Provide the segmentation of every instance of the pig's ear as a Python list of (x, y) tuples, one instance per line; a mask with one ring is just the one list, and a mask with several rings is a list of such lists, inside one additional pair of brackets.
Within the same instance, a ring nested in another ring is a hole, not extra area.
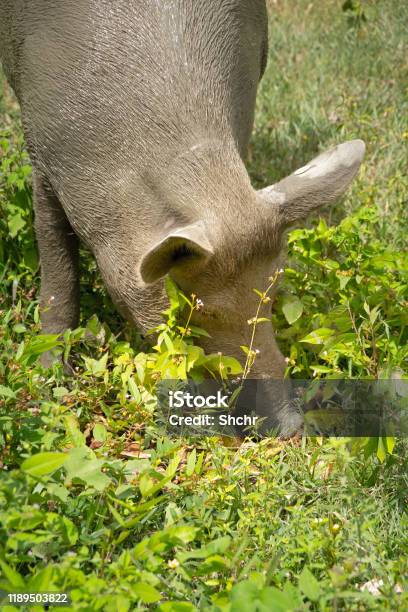
[(197, 222), (190, 225), (175, 229), (163, 237), (160, 241), (153, 245), (143, 257), (140, 267), (140, 273), (144, 282), (148, 284), (153, 283), (165, 275), (173, 268), (177, 267), (181, 268), (186, 266), (186, 271), (190, 273), (203, 264), (213, 255), (213, 249), (207, 237), (204, 226), (201, 222)]
[(289, 225), (305, 217), (312, 211), (326, 204), (336, 201), (345, 191), (350, 183), (357, 173), (363, 158), (366, 146), (362, 140), (353, 140), (341, 144), (323, 153), (279, 182), (257, 192), (263, 201), (277, 209), (280, 222), (284, 225)]

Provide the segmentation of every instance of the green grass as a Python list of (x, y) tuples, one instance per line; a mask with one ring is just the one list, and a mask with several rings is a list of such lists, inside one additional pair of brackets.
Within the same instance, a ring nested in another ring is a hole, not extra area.
[[(121, 610), (135, 609), (239, 611), (340, 610), (408, 610), (407, 444), (394, 438), (244, 442), (216, 438), (171, 440), (154, 420), (157, 379), (189, 367), (198, 376), (202, 367), (215, 367), (210, 358), (201, 356), (200, 366), (192, 343), (176, 326), (180, 297), (173, 292), (172, 308), (160, 331), (176, 346), (175, 354), (164, 341), (158, 348), (142, 346), (136, 334), (120, 320), (106, 294), (90, 254), (82, 252), (82, 328), (57, 339), (40, 336), (38, 299), (39, 277), (32, 222), (30, 167), (24, 148), (17, 111), (6, 85), (0, 103), (0, 466), (0, 589), (12, 591), (71, 591), (74, 610)], [(254, 184), (261, 187), (281, 178), (324, 149), (347, 138), (364, 138), (368, 151), (360, 175), (343, 201), (289, 236), (289, 261), (274, 309), (274, 322), (291, 377), (380, 378), (408, 376), (408, 285), (407, 236), (408, 63), (405, 45), (408, 7), (400, 1), (356, 2), (345, 12), (339, 2), (275, 1), (271, 1), (270, 60), (261, 86), (249, 166)], [(77, 369), (68, 377), (59, 365), (48, 371), (38, 365), (38, 354), (59, 342)], [(84, 340), (85, 326), (95, 334), (95, 341)], [(378, 588), (375, 596), (362, 588), (365, 583)]]

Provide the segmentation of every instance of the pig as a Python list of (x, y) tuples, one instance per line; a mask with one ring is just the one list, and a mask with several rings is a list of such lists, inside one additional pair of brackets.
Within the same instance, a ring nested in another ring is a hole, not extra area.
[[(266, 66), (269, 24), (264, 0), (32, 0), (0, 0), (0, 56), (7, 77), (19, 101), (27, 146), (32, 161), (35, 222), (41, 265), (42, 328), (45, 333), (60, 333), (79, 324), (78, 246), (80, 241), (93, 252), (106, 287), (121, 314), (144, 331), (159, 323), (167, 302), (163, 279), (168, 273), (187, 295), (196, 294), (203, 304), (193, 320), (211, 335), (201, 341), (204, 349), (244, 358), (240, 345), (248, 345), (251, 329), (247, 321), (254, 316), (259, 299), (252, 288), (263, 289), (279, 267), (285, 230), (325, 204), (336, 202), (356, 175), (364, 154), (364, 142), (356, 139), (332, 148), (279, 182), (262, 190), (253, 189), (244, 162), (253, 125), (257, 87)], [(269, 325), (259, 325), (254, 346), (258, 351), (251, 377), (282, 379), (286, 364)], [(297, 429), (287, 409), (276, 418), (281, 431)]]

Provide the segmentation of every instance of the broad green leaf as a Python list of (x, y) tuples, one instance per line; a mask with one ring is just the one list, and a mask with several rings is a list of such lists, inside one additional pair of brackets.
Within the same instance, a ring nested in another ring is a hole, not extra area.
[(199, 327), (193, 325), (189, 325), (189, 328), (194, 336), (198, 336), (211, 337), (209, 333), (205, 330)]
[(66, 517), (62, 517), (62, 525), (64, 537), (66, 541), (69, 545), (76, 545), (78, 538), (78, 531), (76, 526), (71, 520)]
[[(141, 475), (139, 482), (139, 486), (140, 492), (143, 498), (149, 496), (151, 491), (156, 487), (156, 481), (152, 478), (146, 473)], [(158, 483), (161, 484), (163, 479)]]
[(21, 360), (25, 361), (26, 360), (31, 357), (36, 357), (48, 351), (62, 346), (62, 342), (59, 340), (60, 336), (59, 334), (42, 334), (37, 336), (30, 339), (28, 343), (27, 343), (21, 356)]
[(259, 587), (253, 582), (249, 580), (244, 580), (234, 585), (231, 591), (231, 597), (232, 609), (235, 612), (246, 612), (254, 610), (254, 604), (258, 599), (260, 591)]
[(64, 504), (66, 502), (69, 496), (69, 492), (67, 488), (62, 485), (55, 483), (52, 482), (47, 485), (47, 490), (49, 494), (54, 496), (61, 500)]
[(173, 545), (182, 544), (186, 544), (192, 542), (195, 538), (198, 531), (198, 528), (187, 525), (179, 525), (181, 526), (172, 527), (167, 530), (163, 532), (163, 541), (169, 541)]
[(322, 344), (335, 333), (333, 329), (327, 328), (320, 328), (313, 331), (299, 341), (305, 343), (317, 345)]
[(259, 594), (259, 600), (262, 605), (259, 611), (266, 612), (272, 611), (275, 612), (291, 612), (300, 609), (301, 603), (301, 598), (293, 585), (291, 590), (287, 589), (285, 584), (285, 589), (281, 591), (275, 587), (264, 587)]
[(282, 306), (282, 310), (287, 321), (291, 325), (299, 319), (303, 312), (303, 305), (301, 301), (295, 296), (285, 297)]
[(93, 435), (94, 439), (100, 442), (105, 442), (107, 438), (107, 433), (106, 429), (104, 425), (100, 423), (96, 423), (93, 429)]
[(101, 330), (102, 327), (100, 322), (96, 314), (94, 314), (87, 322), (86, 328), (95, 336), (97, 336)]
[(130, 377), (128, 381), (128, 388), (130, 393), (132, 397), (136, 402), (140, 402), (142, 401), (142, 397), (139, 388), (136, 383), (133, 377)]
[(205, 559), (213, 555), (221, 554), (225, 554), (230, 547), (232, 541), (230, 536), (223, 536), (219, 538), (200, 548), (178, 553), (178, 558), (182, 563), (189, 559)]
[(4, 561), (0, 559), (0, 567), (2, 570), (5, 577), (10, 585), (10, 586), (18, 588), (25, 588), (25, 583), (23, 578), (17, 571), (12, 568)]
[(6, 398), (13, 399), (16, 397), (16, 393), (10, 388), (2, 385), (0, 385), (0, 397), (4, 397)]
[(346, 287), (348, 283), (351, 280), (351, 276), (338, 275), (340, 290), (342, 290)]
[(299, 587), (302, 592), (307, 598), (313, 602), (317, 602), (320, 596), (321, 591), (319, 583), (317, 580), (307, 567), (305, 567), (299, 577)]
[(131, 588), (133, 592), (136, 597), (140, 598), (143, 603), (148, 604), (154, 603), (160, 600), (162, 596), (159, 591), (149, 584), (144, 582), (135, 583)]
[(313, 364), (309, 366), (313, 371), (315, 373), (329, 373), (333, 371), (333, 368), (331, 367), (325, 366), (318, 364)]
[(46, 475), (51, 473), (62, 467), (69, 457), (66, 453), (48, 452), (44, 452), (33, 456), (25, 460), (21, 465), (21, 469), (33, 476), (38, 477)]
[(26, 223), (19, 212), (8, 218), (9, 233), (12, 238), (15, 238), (20, 231), (21, 230), (25, 227)]
[(230, 565), (229, 559), (220, 555), (216, 554), (217, 555), (212, 555), (206, 558), (204, 562), (201, 564), (197, 570), (197, 574), (202, 576), (209, 574), (213, 572), (224, 572), (229, 569)]
[(107, 369), (108, 353), (105, 353), (99, 360), (91, 359), (93, 358), (83, 357), (85, 364), (86, 368), (92, 375), (97, 376), (103, 376)]
[(180, 301), (179, 292), (178, 288), (175, 282), (168, 276), (166, 276), (165, 281), (165, 286), (166, 292), (170, 302), (170, 310), (177, 310), (182, 306)]
[(71, 444), (76, 447), (81, 447), (85, 445), (85, 438), (84, 434), (80, 431), (77, 417), (73, 414), (70, 414), (66, 416), (65, 415), (64, 420), (67, 440), (69, 444)]
[(52, 585), (52, 579), (54, 571), (52, 566), (48, 565), (47, 567), (41, 570), (31, 577), (27, 585), (27, 592), (45, 592), (53, 590), (51, 587)]
[(197, 612), (198, 609), (192, 604), (188, 602), (175, 601), (173, 602), (166, 602), (160, 605), (158, 609), (161, 612)]
[(65, 387), (59, 386), (61, 387), (54, 387), (52, 391), (53, 392), (53, 396), (57, 399), (62, 399), (64, 396), (69, 395), (69, 390)]
[(93, 452), (88, 447), (78, 447), (70, 450), (65, 466), (68, 480), (78, 480), (86, 485), (94, 487), (96, 490), (101, 491), (108, 487), (111, 482), (110, 478), (102, 472), (104, 461), (96, 458)]
[(20, 323), (17, 324), (13, 326), (13, 331), (16, 333), (23, 333), (27, 331), (27, 329), (25, 325)]

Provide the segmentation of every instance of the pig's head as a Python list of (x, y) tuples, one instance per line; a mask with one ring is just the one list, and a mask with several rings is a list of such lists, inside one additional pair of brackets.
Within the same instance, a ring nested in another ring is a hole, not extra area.
[[(281, 242), (286, 228), (304, 219), (313, 211), (326, 204), (336, 201), (344, 192), (356, 174), (363, 158), (365, 147), (363, 141), (355, 140), (341, 144), (318, 156), (309, 163), (275, 185), (256, 191), (248, 184), (239, 190), (238, 196), (231, 197), (226, 193), (223, 208), (216, 206), (210, 192), (208, 205), (199, 209), (200, 215), (191, 223), (174, 225), (168, 229), (163, 229), (162, 236), (144, 255), (141, 262), (140, 275), (146, 284), (155, 283), (169, 273), (187, 295), (194, 293), (202, 303), (202, 307), (194, 313), (194, 323), (205, 329), (212, 337), (203, 339), (202, 346), (209, 352), (222, 351), (223, 354), (234, 355), (242, 362), (244, 358), (240, 345), (249, 345), (253, 327), (247, 323), (256, 313), (260, 299), (252, 289), (264, 290), (281, 266)], [(270, 325), (263, 322), (257, 326), (253, 347), (258, 353), (250, 376), (260, 378), (282, 378), (285, 362), (276, 344)], [(270, 314), (271, 304), (265, 303), (258, 316), (264, 317)]]

